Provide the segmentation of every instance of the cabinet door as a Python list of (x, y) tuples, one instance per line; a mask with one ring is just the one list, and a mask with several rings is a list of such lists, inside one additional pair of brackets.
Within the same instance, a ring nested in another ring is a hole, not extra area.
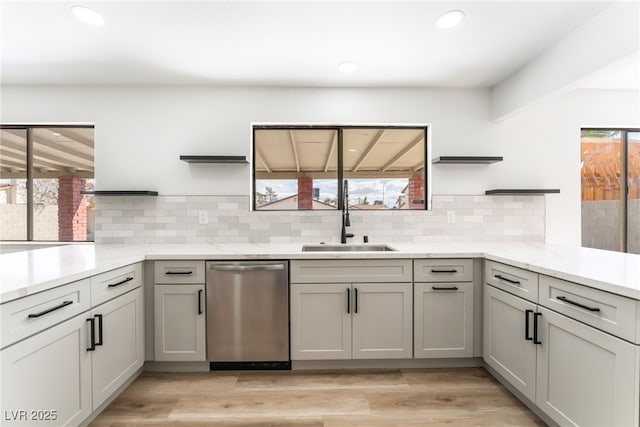
[(347, 284), (292, 284), (290, 288), (291, 296), (290, 301), (291, 319), (291, 360), (351, 359), (351, 300), (353, 296), (351, 286)]
[(204, 285), (180, 285), (158, 285), (154, 286), (155, 300), (155, 361), (206, 361), (206, 327)]
[(474, 287), (472, 282), (466, 283), (415, 283), (414, 288), (414, 349), (416, 358), (469, 357), (473, 357), (473, 343)]
[(633, 345), (596, 329), (544, 308), (540, 306), (541, 317), (539, 331), (539, 340), (543, 343), (538, 346), (536, 405), (561, 425), (625, 426), (638, 425), (639, 405), (638, 382), (638, 348)]
[(534, 304), (488, 285), (484, 285), (483, 322), (483, 353), (484, 361), (501, 375), (530, 400), (534, 401), (535, 397), (536, 363), (536, 346), (532, 340), (526, 340), (526, 315), (530, 321), (528, 337), (532, 336), (533, 317), (536, 308)]
[[(96, 349), (92, 353), (93, 407), (95, 409), (110, 396), (136, 372), (144, 363), (144, 321), (142, 288), (138, 288), (132, 291), (103, 304), (93, 309), (92, 314), (96, 320)], [(100, 325), (102, 330), (100, 335)]]
[(411, 283), (385, 284), (381, 283), (361, 284), (353, 284), (353, 359), (391, 359), (411, 358), (413, 354), (413, 327), (412, 304), (413, 292)]
[(0, 403), (3, 425), (71, 426), (77, 426), (92, 413), (91, 390), (91, 353), (87, 352), (89, 327), (87, 315), (79, 315), (41, 333), (5, 349), (0, 352), (2, 371), (2, 396)]

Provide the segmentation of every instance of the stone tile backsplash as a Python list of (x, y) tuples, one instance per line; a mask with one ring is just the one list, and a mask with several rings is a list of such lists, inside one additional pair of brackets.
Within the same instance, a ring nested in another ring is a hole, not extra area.
[[(248, 196), (126, 196), (122, 197), (96, 196), (95, 211), (95, 243), (126, 244), (160, 243), (299, 243), (338, 242), (340, 237), (341, 215), (339, 211), (266, 211), (250, 212)], [(545, 241), (545, 198), (541, 196), (455, 196), (433, 196), (433, 211), (392, 210), (376, 211), (351, 210), (351, 226), (348, 231), (356, 235), (352, 242), (363, 242), (363, 235), (369, 236), (369, 242), (466, 242)], [(208, 211), (208, 224), (198, 224), (198, 217), (201, 210)], [(455, 211), (456, 223), (447, 223), (447, 211)]]

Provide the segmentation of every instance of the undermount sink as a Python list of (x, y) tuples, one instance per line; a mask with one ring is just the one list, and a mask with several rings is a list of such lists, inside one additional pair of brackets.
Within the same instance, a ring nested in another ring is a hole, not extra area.
[(387, 245), (379, 244), (359, 244), (355, 245), (347, 244), (339, 244), (341, 245), (334, 244), (326, 245), (323, 244), (319, 245), (305, 245), (301, 248), (303, 252), (333, 252), (331, 251), (346, 252), (356, 251), (369, 252), (396, 251), (396, 249)]

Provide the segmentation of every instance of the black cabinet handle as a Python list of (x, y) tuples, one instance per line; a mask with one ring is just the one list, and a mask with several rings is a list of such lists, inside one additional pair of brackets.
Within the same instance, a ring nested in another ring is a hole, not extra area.
[(165, 275), (189, 275), (193, 274), (193, 271), (169, 271), (165, 272)]
[(507, 282), (514, 284), (520, 284), (520, 282), (518, 281), (513, 280), (496, 274), (494, 277)]
[(134, 280), (134, 277), (127, 277), (127, 278), (119, 282), (111, 284), (108, 285), (109, 288), (113, 288), (124, 284), (130, 281)]
[(65, 301), (60, 304), (56, 306), (37, 313), (30, 314), (29, 313), (28, 318), (37, 318), (57, 310), (72, 304), (74, 302), (72, 301)]
[(96, 347), (95, 338), (95, 319), (94, 318), (90, 318), (85, 320), (90, 323), (90, 335), (91, 343), (90, 347), (85, 350), (88, 351), (95, 351)]
[(358, 289), (356, 288), (354, 288), (354, 297), (355, 301), (354, 313), (357, 314), (358, 312)]
[(529, 335), (530, 325), (530, 318), (529, 314), (534, 313), (534, 310), (527, 309), (526, 311), (525, 309), (525, 340), (533, 340), (533, 338)]
[(202, 294), (203, 290), (198, 290), (198, 315), (200, 315), (203, 313), (202, 308)]
[(347, 293), (347, 313), (350, 314), (350, 308), (351, 304), (350, 297), (351, 293), (349, 288), (346, 289)]
[(581, 308), (587, 310), (591, 312), (600, 312), (600, 308), (596, 307), (590, 307), (580, 303), (573, 301), (569, 300), (567, 297), (563, 296), (558, 296), (557, 299), (561, 301)]
[(459, 272), (455, 269), (431, 269), (431, 273), (456, 273)]
[(103, 345), (103, 315), (101, 314), (96, 314), (94, 317), (98, 319), (98, 339), (95, 343), (96, 346), (101, 345)]
[(534, 326), (533, 335), (534, 333), (533, 339), (533, 343), (537, 345), (542, 344), (542, 343), (538, 338), (538, 318), (542, 316), (542, 313), (534, 313)]
[(458, 290), (458, 287), (454, 286), (450, 287), (442, 287), (432, 286), (432, 290)]

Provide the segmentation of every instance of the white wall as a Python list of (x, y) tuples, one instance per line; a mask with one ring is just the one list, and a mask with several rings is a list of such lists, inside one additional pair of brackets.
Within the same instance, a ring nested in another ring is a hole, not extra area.
[(504, 155), (505, 162), (489, 165), (433, 165), (433, 194), (484, 194), (485, 189), (517, 187), (552, 187), (561, 189), (561, 194), (547, 196), (547, 241), (580, 244), (579, 132), (580, 126), (640, 126), (639, 93), (619, 91), (576, 92), (541, 103), (500, 123), (490, 121), (489, 90), (405, 89), (342, 89), (167, 87), (3, 87), (1, 95), (0, 118), (3, 123), (24, 122), (95, 122), (96, 189), (141, 189), (156, 190), (165, 195), (248, 195), (251, 168), (237, 165), (191, 165), (177, 160), (180, 154), (250, 155), (250, 122), (339, 122), (432, 123), (433, 155)]

